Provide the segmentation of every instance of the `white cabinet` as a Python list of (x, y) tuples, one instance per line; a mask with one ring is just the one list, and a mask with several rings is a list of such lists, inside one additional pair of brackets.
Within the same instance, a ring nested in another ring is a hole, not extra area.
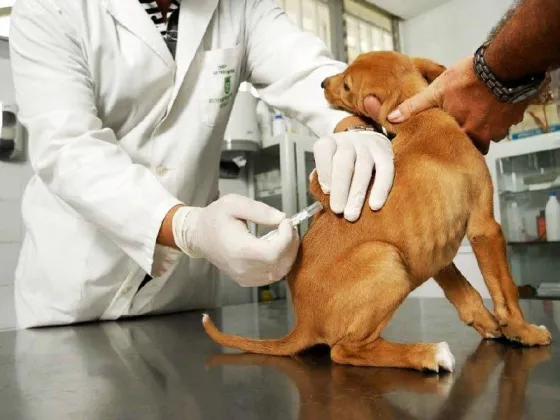
[[(252, 197), (258, 200), (283, 211), (290, 217), (315, 201), (308, 191), (308, 183), (309, 175), (315, 167), (313, 152), (313, 145), (316, 140), (315, 136), (288, 133), (276, 136), (263, 142), (263, 148), (252, 156), (249, 162), (250, 172), (249, 182), (252, 186)], [(285, 280), (274, 284), (260, 289), (259, 296), (255, 296), (255, 300), (260, 299), (263, 291), (270, 291), (276, 297), (282, 299), (288, 295)], [(265, 236), (272, 228), (260, 225), (255, 227), (254, 233), (259, 237)], [(301, 236), (308, 230), (309, 221), (301, 222), (298, 229)]]
[[(247, 155), (247, 165), (240, 173), (240, 179), (220, 179), (220, 195), (235, 193), (249, 196), (259, 201), (281, 210), (290, 217), (314, 202), (314, 198), (308, 193), (308, 179), (315, 166), (313, 154), (313, 145), (317, 138), (313, 135), (303, 133), (303, 131), (292, 126), (288, 133), (264, 138), (262, 148), (257, 151)], [(290, 299), (285, 279), (266, 287), (254, 288), (247, 293), (248, 289), (235, 286), (232, 280), (222, 275), (221, 304), (236, 304), (251, 301), (255, 302), (273, 299)], [(273, 227), (250, 224), (251, 232), (258, 237), (266, 235)], [(304, 221), (299, 225), (298, 230), (301, 236), (307, 231), (310, 221)]]
[(503, 142), (493, 147), (491, 171), (494, 178), (496, 211), (503, 228), (508, 248), (508, 260), (514, 279), (518, 286), (523, 286), (527, 297), (546, 299), (560, 299), (560, 242), (547, 235), (544, 209), (551, 193), (560, 194), (560, 133), (554, 132), (511, 142)]

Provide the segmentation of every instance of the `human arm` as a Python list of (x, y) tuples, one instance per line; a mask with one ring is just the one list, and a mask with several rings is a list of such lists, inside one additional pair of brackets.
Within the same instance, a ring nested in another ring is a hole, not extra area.
[[(390, 122), (398, 123), (428, 108), (439, 106), (454, 116), (479, 149), (485, 153), (488, 151), (490, 141), (498, 141), (505, 137), (510, 126), (521, 121), (529, 101), (513, 104), (500, 102), (479, 79), (473, 69), (473, 57), (467, 57), (449, 68), (428, 87), (417, 95), (402, 103), (389, 118)], [(540, 74), (560, 64), (560, 51), (556, 45), (560, 37), (560, 3), (554, 0), (525, 0), (516, 7), (511, 9), (492, 32), (489, 45), (484, 54), (487, 64), (500, 80), (510, 83), (514, 83), (534, 74)]]
[(281, 8), (271, 0), (255, 1), (248, 2), (247, 19), (247, 78), (257, 89), (262, 99), (272, 106), (285, 112), (310, 127), (319, 138), (314, 149), (318, 175), (323, 191), (330, 194), (330, 207), (335, 213), (342, 214), (350, 221), (357, 220), (361, 211), (374, 166), (376, 167), (376, 178), (369, 200), (370, 208), (378, 209), (384, 204), (393, 182), (393, 156), (389, 141), (383, 135), (369, 132), (357, 132), (334, 134), (354, 125), (367, 125), (362, 121), (346, 112), (331, 108), (327, 102), (320, 87), (325, 78), (345, 70), (346, 64), (334, 60), (322, 41), (313, 34), (302, 31), (291, 22)]
[(535, 74), (542, 74), (552, 68), (560, 66), (560, 49), (558, 45), (560, 38), (560, 3), (556, 0), (525, 0), (510, 10), (491, 34), (491, 42), (485, 53), (485, 59), (495, 74), (503, 81), (514, 82)]

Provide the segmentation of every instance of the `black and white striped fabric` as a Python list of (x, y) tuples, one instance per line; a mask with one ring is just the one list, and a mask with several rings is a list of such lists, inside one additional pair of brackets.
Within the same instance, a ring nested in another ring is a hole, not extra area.
[[(180, 0), (172, 0), (165, 20), (161, 11), (158, 6), (156, 1), (152, 0), (139, 0), (141, 4), (148, 14), (154, 23), (164, 39), (172, 54), (175, 58), (175, 53), (177, 38), (177, 33), (178, 15), (175, 15), (175, 19), (170, 19), (173, 13), (180, 8), (179, 4)], [(139, 290), (143, 288), (153, 278), (147, 273), (138, 289)], [(168, 23), (171, 23), (170, 28), (168, 28)]]
[(167, 35), (167, 23), (172, 13), (179, 8), (179, 0), (172, 0), (169, 9), (167, 13), (166, 19), (164, 19), (163, 15), (157, 4), (157, 2), (153, 0), (139, 0), (141, 4), (146, 11), (147, 12), (161, 34), (165, 39)]

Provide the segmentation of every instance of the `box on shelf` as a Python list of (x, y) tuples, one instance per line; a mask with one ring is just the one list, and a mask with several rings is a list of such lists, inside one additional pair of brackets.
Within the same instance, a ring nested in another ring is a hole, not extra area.
[(537, 97), (532, 100), (530, 105), (526, 110), (522, 122), (512, 127), (509, 132), (509, 138), (512, 140), (517, 140), (542, 134), (560, 131), (560, 117), (559, 113), (560, 97), (560, 72), (556, 70), (548, 74), (547, 81), (544, 82)]
[(509, 134), (510, 140), (516, 140), (551, 132), (560, 131), (560, 118), (558, 114), (558, 105), (554, 104), (538, 105), (530, 105), (526, 110), (523, 121), (516, 125), (511, 127)]

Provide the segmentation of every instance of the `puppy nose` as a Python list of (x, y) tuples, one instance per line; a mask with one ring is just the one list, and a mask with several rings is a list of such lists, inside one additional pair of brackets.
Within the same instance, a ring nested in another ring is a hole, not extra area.
[(321, 83), (321, 88), (324, 89), (325, 89), (326, 85), (326, 79), (324, 79)]

